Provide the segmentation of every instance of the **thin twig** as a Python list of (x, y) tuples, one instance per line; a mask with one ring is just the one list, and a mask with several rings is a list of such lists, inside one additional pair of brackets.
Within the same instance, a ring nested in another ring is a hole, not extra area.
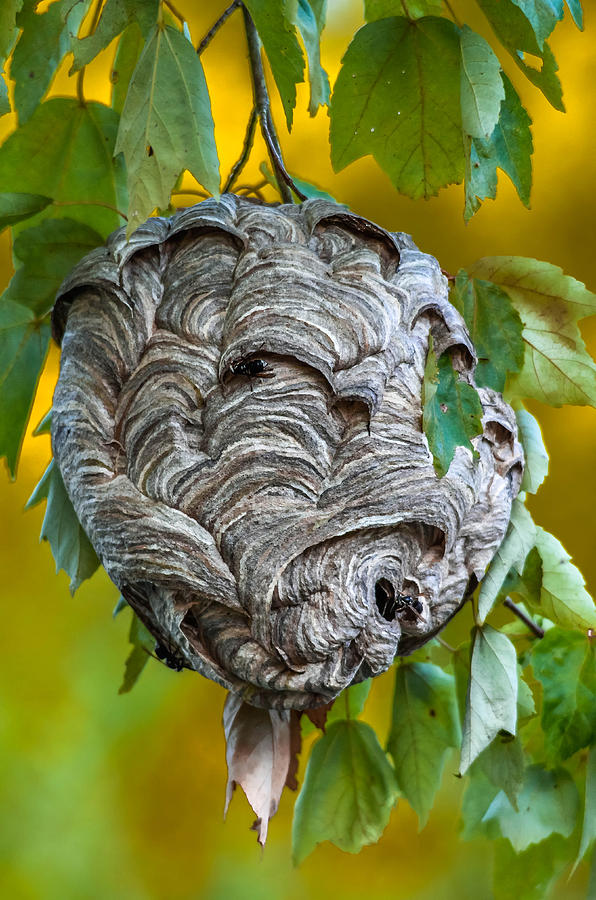
[(265, 196), (258, 187), (255, 187), (246, 185), (235, 189), (235, 193), (242, 196), (248, 197), (252, 195), (256, 196), (262, 203), (266, 202)]
[(200, 197), (202, 199), (208, 199), (211, 195), (205, 192), (199, 190), (193, 189), (189, 189), (187, 190), (182, 190), (172, 191), (172, 196), (176, 196), (187, 195)]
[(234, 11), (242, 5), (240, 0), (234, 0), (224, 11), (204, 37), (199, 44), (197, 48), (197, 54), (201, 55), (219, 29)]
[(243, 8), (253, 86), (254, 102), (257, 109), (262, 133), (279, 187), (282, 200), (286, 203), (292, 203), (292, 190), (302, 200), (308, 199), (296, 186), (284, 165), (279, 142), (270, 113), (270, 100), (266, 83), (261, 57), (260, 41), (254, 24), (247, 9)]
[(441, 273), (446, 277), (449, 282), (455, 282), (455, 276), (450, 273), (443, 268), (441, 268)]
[(445, 640), (438, 636), (435, 636), (435, 638), (441, 646), (442, 646), (449, 651), (453, 653), (457, 653), (456, 649), (446, 642)]
[(96, 206), (108, 209), (116, 213), (126, 221), (128, 221), (127, 215), (114, 206), (100, 201), (86, 201), (82, 200), (70, 201), (58, 201), (54, 200), (52, 205), (60, 207), (69, 206), (74, 206), (87, 205)]
[(542, 639), (545, 633), (543, 629), (532, 620), (518, 607), (513, 603), (508, 596), (504, 601), (504, 606), (511, 610), (526, 626), (537, 638)]
[(163, 0), (164, 5), (167, 7), (174, 16), (176, 18), (183, 24), (186, 21), (184, 16), (175, 6), (170, 0)]
[(445, 5), (448, 11), (456, 24), (461, 28), (461, 23), (450, 3), (449, 0), (444, 0)]
[(233, 167), (223, 189), (223, 193), (230, 192), (235, 182), (239, 176), (247, 162), (253, 145), (258, 116), (256, 106), (253, 106), (247, 126), (241, 155)]

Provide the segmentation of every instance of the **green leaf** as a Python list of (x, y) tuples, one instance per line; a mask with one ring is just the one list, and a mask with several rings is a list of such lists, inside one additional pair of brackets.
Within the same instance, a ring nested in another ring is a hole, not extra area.
[(472, 840), (482, 837), (499, 838), (498, 827), (492, 822), (484, 822), (484, 816), (499, 790), (484, 774), (479, 765), (474, 765), (470, 771), (467, 785), (462, 800), (462, 821), (461, 836), (464, 841)]
[(155, 645), (155, 639), (133, 611), (129, 635), (129, 639), (132, 649), (126, 661), (123, 681), (117, 693), (121, 694), (128, 693), (134, 686), (153, 652)]
[(0, 231), (19, 222), (31, 217), (47, 207), (53, 200), (49, 197), (35, 194), (7, 192), (0, 194)]
[(537, 610), (540, 617), (545, 617), (544, 611), (540, 606), (540, 601), (543, 577), (542, 559), (535, 545), (528, 553), (521, 574), (513, 567), (508, 574), (499, 592), (501, 597), (511, 593), (517, 594), (530, 609)]
[(475, 371), (475, 383), (502, 392), (508, 372), (518, 372), (523, 362), (524, 354), (524, 344), (522, 338), (522, 322), (506, 291), (488, 281), (470, 278), (463, 268), (458, 274), (450, 298), (453, 303), (466, 321), (479, 361)]
[(129, 201), (129, 221), (127, 231), (128, 235), (156, 209), (168, 207), (171, 190), (179, 174), (186, 168), (213, 195), (219, 194), (219, 168), (209, 96), (201, 63), (191, 43), (178, 31), (169, 27), (156, 27), (147, 42), (132, 77), (122, 114), (115, 151), (124, 153), (128, 171)]
[(478, 598), (478, 611), (477, 618), (480, 625), (484, 622), (491, 611), (501, 591), (507, 575), (512, 568), (521, 575), (525, 560), (536, 540), (536, 527), (529, 512), (524, 505), (524, 496), (519, 496), (512, 503), (510, 522), (505, 537), (490, 564), (482, 580)]
[(427, 16), (441, 15), (443, 8), (443, 0), (365, 0), (365, 17), (367, 22), (394, 16), (406, 16), (411, 19), (415, 19)]
[(294, 863), (298, 864), (308, 856), (319, 842), (329, 840), (344, 851), (356, 853), (364, 846), (377, 841), (388, 823), (391, 810), (398, 796), (394, 773), (372, 729), (360, 721), (344, 720), (334, 722), (314, 746), (307, 766), (303, 786), (296, 803), (292, 837)]
[(596, 842), (596, 747), (591, 747), (588, 756), (586, 768), (585, 796), (584, 813), (582, 832), (578, 854), (571, 872), (570, 877), (572, 876), (577, 866)]
[(470, 678), (471, 658), (471, 644), (469, 640), (457, 647), (456, 651), (452, 654), (451, 661), (452, 668), (455, 680), (455, 689), (460, 721), (462, 724), (464, 720), (466, 709), (466, 700)]
[(486, 625), (475, 629), (471, 663), (470, 679), (466, 703), (466, 712), (464, 720), (460, 771), (463, 775), (475, 759), (491, 742), (500, 731), (514, 735), (516, 730), (518, 681), (516, 651), (507, 636)]
[(555, 833), (568, 837), (574, 829), (579, 811), (579, 797), (574, 781), (563, 767), (550, 772), (535, 764), (527, 769), (521, 791), (518, 798), (518, 811), (516, 811), (502, 791), (494, 798), (482, 821), (495, 821), (499, 826), (502, 836), (508, 839), (516, 853), (524, 852), (531, 844), (539, 843)]
[(136, 23), (145, 37), (156, 23), (159, 5), (159, 0), (144, 0), (140, 3), (136, 0), (107, 0), (96, 28), (92, 34), (84, 38), (74, 40), (72, 44), (74, 59), (70, 74), (78, 71), (108, 46), (111, 41), (122, 32), (132, 23)]
[(120, 595), (118, 600), (114, 608), (112, 614), (113, 619), (124, 609), (128, 607), (128, 603), (122, 595)]
[(460, 34), (461, 66), (461, 108), (462, 128), (470, 137), (488, 139), (493, 132), (499, 118), (501, 103), (505, 98), (503, 82), (500, 76), (500, 63), (488, 43), (471, 29), (467, 25), (463, 25)]
[(63, 568), (70, 578), (70, 591), (73, 595), (82, 582), (93, 575), (100, 563), (77, 517), (64, 485), (59, 469), (53, 459), (25, 508), (30, 508), (44, 498), (48, 499), (40, 536), (40, 540), (45, 540), (49, 542), (56, 565), (56, 572)]
[(292, 4), (286, 0), (245, 0), (244, 4), (250, 14), (264, 47), (285, 113), (288, 129), (291, 130), (293, 119), (293, 111), (296, 105), (296, 85), (304, 80), (304, 60), (292, 21)]
[(580, 30), (583, 30), (583, 12), (581, 2), (581, 0), (566, 0), (567, 5), (575, 23)]
[[(556, 73), (558, 67), (548, 44), (540, 42), (528, 18), (514, 0), (476, 0), (489, 21), (496, 35), (509, 52), (521, 70), (543, 93), (549, 102), (557, 109), (564, 111), (561, 86)], [(541, 68), (537, 69), (525, 62), (524, 53), (528, 53), (541, 60)]]
[(580, 633), (552, 628), (534, 645), (532, 653), (532, 668), (543, 689), (542, 727), (545, 735), (545, 747), (549, 757), (553, 761), (564, 760), (577, 751), (596, 742), (596, 656), (591, 641)]
[(5, 61), (10, 54), (12, 50), (18, 34), (16, 23), (17, 14), (23, 6), (23, 0), (3, 0), (0, 4), (0, 63), (3, 67)]
[(367, 679), (362, 682), (347, 688), (339, 695), (328, 713), (326, 723), (327, 728), (332, 722), (347, 719), (356, 719), (362, 712), (370, 691), (372, 684), (372, 679)]
[[(120, 209), (126, 209), (125, 173), (121, 162), (112, 160), (118, 120), (117, 113), (102, 104), (90, 102), (83, 108), (75, 98), (52, 98), (41, 105), (30, 120), (10, 136), (0, 148), (0, 191), (42, 194), (64, 203), (106, 203)], [(105, 236), (121, 224), (121, 220), (115, 212), (99, 207), (85, 206), (85, 219), (89, 225)], [(75, 219), (77, 207), (68, 205), (68, 215)]]
[(512, 181), (522, 202), (528, 207), (532, 181), (532, 171), (531, 156), (534, 149), (530, 130), (531, 120), (521, 103), (520, 99), (512, 84), (505, 74), (501, 73), (506, 96), (501, 105), (499, 119), (490, 137), (485, 140), (478, 138), (465, 138), (466, 147), (465, 202), (464, 218), (467, 222), (480, 206), (480, 201), (487, 198), (495, 199), (497, 187), (497, 168), (502, 169)]
[(495, 842), (493, 893), (494, 900), (543, 900), (551, 896), (550, 889), (569, 861), (569, 849), (566, 842), (557, 833), (537, 844), (533, 844), (521, 853), (516, 853), (508, 840), (499, 840)]
[(533, 84), (540, 89), (546, 98), (555, 109), (565, 113), (565, 107), (562, 98), (562, 88), (557, 73), (558, 65), (548, 43), (545, 42), (542, 54), (542, 65), (539, 70), (527, 64), (518, 56), (514, 57), (519, 67)]
[(490, 782), (497, 788), (504, 792), (512, 806), (517, 810), (517, 798), (523, 782), (525, 763), (521, 741), (518, 736), (512, 739), (508, 736), (497, 736), (480, 755), (477, 763)]
[(331, 125), (330, 134), (332, 164), (335, 171), (339, 171), (358, 158), (371, 154), (387, 174), (398, 191), (414, 199), (432, 197), (445, 185), (462, 180), (464, 173), (460, 101), (460, 51), (459, 30), (453, 22), (443, 18), (428, 17), (414, 21), (400, 16), (369, 23), (357, 32), (343, 59), (343, 64), (335, 85), (330, 108)]
[(21, 125), (29, 120), (48, 89), (63, 58), (70, 49), (71, 40), (77, 33), (90, 4), (90, 0), (58, 0), (50, 5), (45, 13), (39, 14), (35, 11), (36, 3), (29, 0), (17, 17), (17, 23), (23, 30), (14, 52), (11, 67), (11, 77), (15, 82), (15, 105)]
[(21, 446), (29, 418), (40, 374), (46, 357), (50, 335), (49, 324), (36, 318), (31, 310), (10, 300), (2, 299), (0, 303), (0, 457), (4, 456), (13, 479), (16, 475)]
[(522, 11), (530, 23), (534, 31), (537, 41), (541, 47), (544, 42), (550, 35), (554, 29), (558, 21), (562, 19), (564, 14), (564, 7), (563, 0), (512, 0)]
[(33, 436), (39, 436), (51, 433), (52, 413), (51, 407), (50, 409), (41, 420), (35, 428), (33, 432)]
[(330, 92), (329, 80), (326, 71), (322, 68), (320, 58), (320, 45), (321, 31), (310, 3), (306, 0), (298, 0), (296, 8), (296, 15), (294, 23), (299, 29), (307, 54), (310, 89), (309, 114), (314, 117), (318, 110), (319, 106), (328, 105)]
[(587, 290), (583, 284), (564, 274), (560, 268), (549, 263), (522, 257), (493, 257), (479, 260), (468, 271), (469, 276), (485, 279), (501, 286), (508, 292), (524, 326), (522, 335), (526, 346), (523, 366), (520, 372), (511, 376), (508, 382), (508, 394), (519, 398), (530, 397), (553, 406), (560, 406), (565, 403), (596, 405), (596, 366), (586, 351), (577, 323), (580, 318), (596, 313), (596, 295)]
[(542, 560), (543, 573), (540, 596), (540, 604), (533, 610), (564, 628), (584, 630), (590, 628), (596, 628), (596, 608), (591, 597), (585, 588), (582, 574), (571, 562), (569, 556), (556, 538), (538, 526), (536, 532), (536, 546)]
[(11, 111), (10, 101), (8, 95), (8, 90), (5, 78), (2, 74), (0, 77), (0, 116), (3, 116)]
[(22, 265), (16, 271), (3, 297), (29, 308), (38, 316), (43, 316), (52, 309), (57, 291), (65, 277), (82, 257), (93, 249), (103, 244), (103, 238), (99, 233), (79, 222), (69, 219), (46, 220), (38, 226), (22, 231), (15, 240), (12, 251)]
[(110, 80), (113, 86), (112, 91), (111, 106), (117, 113), (121, 114), (126, 98), (130, 81), (144, 46), (143, 36), (138, 26), (133, 23), (125, 29), (118, 43), (113, 65), (110, 74)]
[(518, 668), (518, 692), (517, 715), (517, 721), (518, 729), (522, 727), (531, 719), (535, 717), (536, 713), (536, 707), (532, 691), (530, 687), (527, 683), (522, 674), (521, 667)]
[(549, 458), (543, 440), (539, 424), (535, 418), (525, 409), (518, 409), (516, 413), (519, 439), (524, 449), (525, 461), (524, 475), (520, 489), (536, 495), (548, 472)]
[(427, 663), (414, 663), (397, 666), (396, 673), (392, 723), (387, 748), (393, 757), (398, 787), (418, 815), (420, 829), (425, 826), (437, 791), (440, 785), (446, 753), (450, 747), (459, 747), (461, 738), (455, 691), (454, 678), (435, 665)]
[(449, 354), (445, 352), (437, 362), (431, 336), (424, 376), (423, 393), (423, 427), (433, 458), (434, 467), (440, 478), (446, 473), (454, 457), (456, 448), (462, 446), (475, 453), (469, 439), (483, 432), (481, 420), (483, 412), (477, 392), (472, 386), (461, 380), (453, 368)]

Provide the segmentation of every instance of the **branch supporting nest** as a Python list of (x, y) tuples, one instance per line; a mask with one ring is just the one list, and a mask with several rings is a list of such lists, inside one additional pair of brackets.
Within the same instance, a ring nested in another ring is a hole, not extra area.
[(241, 0), (234, 0), (224, 11), (209, 30), (197, 47), (197, 54), (201, 55), (221, 27), (235, 10), (242, 5)]
[(504, 600), (504, 606), (506, 607), (518, 617), (537, 638), (542, 639), (545, 633), (543, 629), (532, 620), (508, 597)]
[(306, 195), (297, 187), (285, 167), (278, 138), (271, 115), (270, 101), (261, 58), (261, 43), (256, 29), (248, 10), (243, 6), (243, 11), (248, 45), (250, 65), (253, 87), (254, 99), (263, 137), (267, 148), (273, 170), (276, 176), (282, 198), (285, 203), (293, 203), (292, 190), (301, 201), (307, 200)]

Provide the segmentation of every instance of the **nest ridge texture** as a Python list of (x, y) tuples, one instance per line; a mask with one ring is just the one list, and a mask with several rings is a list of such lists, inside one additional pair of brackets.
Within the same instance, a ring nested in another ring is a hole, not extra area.
[[(53, 314), (54, 337), (62, 344), (61, 372), (54, 398), (52, 436), (55, 456), (75, 510), (106, 570), (140, 618), (172, 656), (259, 707), (306, 709), (330, 702), (345, 686), (388, 669), (396, 654), (409, 654), (439, 631), (460, 607), (471, 580), (480, 579), (505, 534), (524, 465), (513, 412), (496, 391), (480, 388), (484, 433), (473, 440), (477, 458), (460, 446), (445, 477), (437, 477), (422, 426), (421, 390), (430, 335), (437, 355), (447, 351), (464, 379), (473, 384), (475, 353), (462, 318), (447, 300), (447, 283), (436, 260), (418, 250), (407, 235), (391, 233), (324, 199), (309, 200), (300, 205), (266, 206), (228, 193), (165, 218), (152, 218), (127, 240), (122, 228), (78, 264), (61, 287)], [(262, 377), (243, 374), (251, 359), (263, 369)]]

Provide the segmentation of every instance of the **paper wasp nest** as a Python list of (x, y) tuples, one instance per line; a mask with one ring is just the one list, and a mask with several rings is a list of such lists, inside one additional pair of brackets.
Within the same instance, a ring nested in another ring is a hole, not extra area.
[(304, 709), (326, 704), (349, 684), (387, 669), (396, 654), (408, 654), (436, 634), (461, 606), (468, 584), (481, 577), (505, 533), (523, 467), (513, 412), (494, 391), (480, 388), (484, 433), (473, 441), (479, 457), (460, 447), (446, 476), (437, 477), (422, 427), (421, 390), (430, 334), (437, 354), (447, 352), (470, 383), (476, 358), (464, 322), (447, 300), (447, 284), (435, 259), (418, 251), (406, 234), (392, 234), (328, 201), (315, 199), (298, 206), (265, 206), (230, 194), (163, 218), (152, 218), (127, 241), (123, 229), (81, 261), (62, 286), (53, 315), (54, 335), (62, 344), (61, 372), (54, 400), (52, 437), (55, 455), (74, 507), (106, 570), (170, 659), (198, 671), (259, 707)]

